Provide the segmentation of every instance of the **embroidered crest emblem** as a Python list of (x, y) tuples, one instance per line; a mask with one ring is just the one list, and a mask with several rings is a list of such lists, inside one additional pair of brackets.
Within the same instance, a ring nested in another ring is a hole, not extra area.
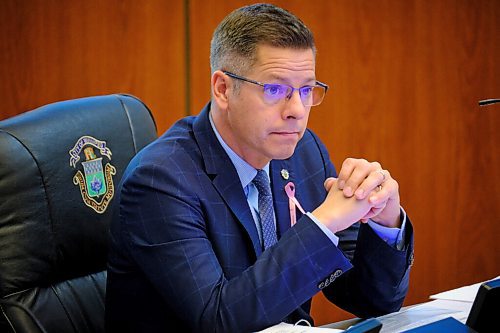
[[(114, 195), (114, 185), (112, 176), (116, 174), (116, 168), (110, 164), (112, 154), (110, 149), (106, 146), (106, 142), (94, 138), (90, 136), (83, 136), (77, 140), (73, 148), (69, 151), (70, 159), (70, 166), (78, 170), (73, 178), (73, 183), (79, 186), (80, 192), (84, 203), (96, 212), (100, 214), (104, 213)], [(85, 160), (79, 163), (82, 153)], [(103, 162), (106, 157), (107, 161), (103, 168)], [(97, 151), (100, 156), (96, 156)]]

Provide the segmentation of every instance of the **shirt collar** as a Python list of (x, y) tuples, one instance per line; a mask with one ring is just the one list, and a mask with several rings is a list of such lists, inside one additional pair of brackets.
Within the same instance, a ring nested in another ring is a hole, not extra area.
[[(246, 188), (251, 182), (257, 174), (257, 169), (250, 165), (232, 150), (224, 141), (217, 130), (214, 123), (210, 112), (209, 114), (209, 118), (211, 126), (219, 142), (229, 157), (237, 171), (241, 183), (243, 188)], [(262, 169), (269, 175), (269, 162)]]

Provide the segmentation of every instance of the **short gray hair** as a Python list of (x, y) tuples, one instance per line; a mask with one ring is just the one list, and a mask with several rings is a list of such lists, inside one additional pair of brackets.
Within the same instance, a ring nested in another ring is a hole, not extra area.
[(296, 16), (283, 9), (270, 4), (255, 4), (237, 9), (223, 19), (214, 32), (211, 43), (210, 60), (212, 74), (215, 70), (226, 70), (244, 74), (255, 64), (257, 45), (267, 45), (277, 47), (299, 49), (312, 49), (315, 55), (316, 51), (313, 35), (309, 28)]

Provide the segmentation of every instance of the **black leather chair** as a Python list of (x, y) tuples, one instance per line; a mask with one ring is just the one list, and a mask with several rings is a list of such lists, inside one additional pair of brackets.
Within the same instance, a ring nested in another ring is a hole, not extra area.
[(85, 98), (54, 103), (0, 122), (0, 332), (104, 332), (104, 306), (106, 277), (107, 233), (112, 214), (116, 189), (126, 165), (141, 148), (156, 138), (156, 128), (150, 110), (134, 96), (118, 94)]

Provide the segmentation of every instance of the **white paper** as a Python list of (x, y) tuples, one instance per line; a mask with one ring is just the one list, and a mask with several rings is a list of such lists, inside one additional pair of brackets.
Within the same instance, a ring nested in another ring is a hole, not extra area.
[[(380, 333), (392, 333), (401, 332), (443, 319), (448, 317), (452, 317), (465, 324), (474, 300), (482, 282), (474, 284), (443, 292), (430, 296), (431, 301), (417, 305), (406, 307), (397, 312), (385, 315), (377, 318), (383, 323)], [(342, 330), (317, 327), (310, 327), (281, 323), (257, 333), (302, 333), (313, 332), (322, 333), (333, 332), (345, 332)], [(499, 276), (490, 280), (499, 279)]]
[[(436, 294), (430, 296), (431, 299), (442, 299), (458, 301), (467, 302), (473, 302), (477, 294), (480, 285), (484, 282), (480, 282), (475, 284), (443, 292)], [(490, 280), (496, 279), (500, 277), (499, 275), (495, 278)]]
[(286, 323), (282, 323), (275, 325), (264, 330), (257, 332), (258, 333), (311, 333), (309, 332), (316, 333), (320, 333), (345, 332), (342, 330), (335, 329), (316, 327), (303, 326), (299, 325), (294, 325)]
[[(458, 318), (462, 318), (465, 310), (455, 305), (452, 306), (440, 300), (438, 301), (433, 301), (414, 306), (411, 306), (403, 309), (398, 312), (392, 313), (378, 318), (383, 324), (381, 331), (381, 333), (392, 333), (401, 332), (427, 324), (450, 316)], [(464, 303), (462, 302), (452, 301), (456, 303)]]
[(398, 312), (389, 314), (378, 318), (383, 324), (380, 333), (393, 333), (405, 331), (414, 328), (449, 317), (452, 317), (465, 324), (478, 290), (482, 282), (471, 285), (462, 287), (429, 296), (433, 300), (428, 302), (413, 306), (406, 307)]

